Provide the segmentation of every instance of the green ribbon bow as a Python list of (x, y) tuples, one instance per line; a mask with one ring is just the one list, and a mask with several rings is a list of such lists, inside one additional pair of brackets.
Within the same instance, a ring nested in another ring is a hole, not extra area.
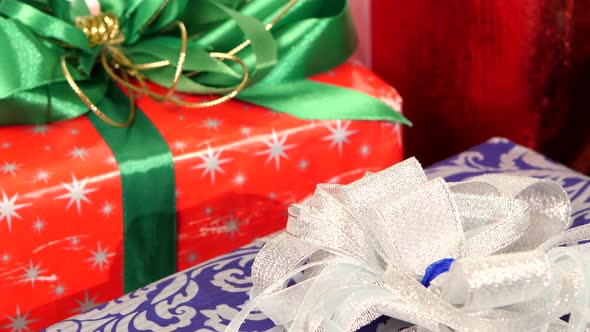
[[(409, 124), (403, 116), (378, 100), (356, 91), (308, 81), (306, 77), (331, 69), (349, 58), (356, 45), (355, 35), (346, 0), (300, 0), (268, 31), (263, 22), (269, 22), (288, 4), (288, 0), (253, 0), (244, 5), (244, 0), (125, 0), (102, 0), (101, 9), (119, 18), (123, 42), (119, 48), (132, 62), (140, 64), (167, 60), (172, 65), (140, 72), (147, 79), (165, 87), (171, 87), (175, 74), (181, 42), (178, 31), (169, 27), (179, 20), (185, 24), (189, 35), (183, 72), (179, 79), (177, 91), (208, 95), (228, 92), (240, 83), (242, 76), (235, 64), (228, 64), (210, 56), (211, 51), (230, 50), (245, 40), (251, 40), (251, 46), (240, 51), (240, 57), (247, 64), (250, 74), (249, 85), (237, 98), (301, 118), (318, 119), (346, 119), (398, 121)], [(91, 101), (98, 104), (107, 96), (110, 78), (96, 66), (101, 47), (91, 47), (85, 34), (74, 25), (75, 18), (90, 15), (83, 0), (68, 1), (64, 0), (27, 1), (3, 0), (0, 4), (0, 44), (4, 48), (0, 55), (0, 72), (5, 73), (0, 80), (0, 125), (53, 122), (77, 117), (87, 113), (88, 108), (68, 85), (59, 65), (63, 55), (75, 60), (75, 66), (68, 64), (73, 77)]]
[[(228, 52), (248, 39), (251, 45), (238, 52), (248, 74), (247, 86), (236, 98), (302, 118), (326, 119), (387, 120), (410, 124), (403, 116), (379, 100), (354, 90), (308, 81), (306, 77), (328, 70), (342, 63), (351, 56), (356, 44), (354, 30), (346, 0), (299, 0), (268, 30), (266, 24), (281, 14), (290, 0), (100, 0), (101, 10), (117, 17), (122, 42), (116, 45), (116, 50), (134, 64), (165, 62), (169, 65), (139, 71), (141, 76), (160, 85), (183, 92), (208, 95), (230, 93), (242, 82), (246, 73), (240, 65), (211, 56), (212, 52)], [(125, 96), (113, 82), (104, 67), (97, 66), (105, 49), (104, 45), (90, 45), (88, 36), (75, 24), (77, 18), (89, 16), (89, 10), (83, 0), (0, 0), (0, 89), (0, 125), (44, 123), (70, 119), (86, 114), (115, 154), (122, 177), (124, 224), (124, 287), (129, 291), (176, 272), (176, 212), (174, 166), (170, 149), (152, 122), (140, 110), (129, 128), (114, 128), (93, 114), (77, 92), (71, 88), (61, 67), (62, 61), (72, 79), (86, 97), (113, 120), (124, 122), (130, 109)], [(183, 22), (188, 37), (184, 41), (174, 22)], [(186, 60), (179, 70), (179, 55), (186, 40)]]

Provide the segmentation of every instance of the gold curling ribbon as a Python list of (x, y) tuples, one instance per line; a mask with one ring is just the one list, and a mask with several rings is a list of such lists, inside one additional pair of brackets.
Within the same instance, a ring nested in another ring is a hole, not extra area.
[[(102, 112), (85, 94), (75, 81), (68, 68), (66, 60), (72, 56), (65, 55), (61, 56), (61, 67), (68, 84), (89, 109), (105, 122), (115, 127), (128, 127), (134, 121), (136, 110), (134, 100), (134, 92), (145, 94), (160, 102), (170, 101), (179, 106), (190, 108), (205, 108), (220, 104), (232, 99), (246, 87), (249, 80), (249, 71), (245, 61), (234, 55), (249, 45), (251, 41), (247, 40), (227, 53), (213, 52), (209, 55), (222, 61), (227, 60), (233, 61), (241, 66), (244, 74), (241, 82), (228, 93), (216, 99), (210, 101), (194, 103), (170, 99), (176, 90), (181, 77), (186, 57), (187, 40), (188, 40), (185, 24), (177, 20), (176, 24), (180, 31), (181, 37), (181, 47), (173, 81), (171, 86), (165, 94), (156, 93), (148, 89), (145, 78), (140, 71), (159, 68), (172, 65), (166, 60), (142, 64), (133, 64), (118, 47), (125, 39), (120, 33), (120, 27), (118, 17), (110, 13), (101, 13), (100, 15), (75, 18), (75, 25), (85, 33), (91, 47), (101, 46), (100, 62), (108, 76), (118, 83), (124, 86), (129, 90), (130, 112), (128, 119), (124, 122), (117, 122)], [(298, 0), (291, 0), (271, 22), (266, 25), (266, 29), (270, 30), (295, 4)], [(149, 21), (151, 22), (161, 12), (167, 3), (167, 0)], [(130, 83), (129, 77), (135, 78), (141, 86), (140, 88)], [(199, 72), (194, 72), (186, 75), (191, 76)]]
[(75, 17), (75, 25), (84, 32), (88, 39), (91, 47), (101, 44), (112, 44), (124, 42), (124, 38), (120, 34), (120, 28), (117, 16), (107, 13), (95, 16), (79, 17)]

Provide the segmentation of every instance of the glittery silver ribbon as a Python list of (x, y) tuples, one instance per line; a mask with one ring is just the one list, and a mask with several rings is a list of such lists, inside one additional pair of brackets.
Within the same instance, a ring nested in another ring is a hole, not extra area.
[[(570, 203), (566, 193), (557, 183), (547, 180), (501, 175), (484, 175), (461, 183), (446, 183), (442, 178), (428, 181), (419, 163), (413, 158), (386, 170), (366, 177), (349, 185), (319, 185), (313, 197), (299, 206), (291, 207), (286, 231), (268, 242), (258, 255), (253, 266), (251, 300), (229, 325), (227, 332), (237, 332), (249, 313), (257, 308), (288, 331), (354, 331), (383, 315), (396, 319), (410, 331), (586, 331), (590, 320), (590, 245), (577, 243), (590, 239), (590, 225), (571, 229)], [(429, 264), (446, 258), (456, 259), (449, 271), (440, 275), (426, 288), (419, 282)], [(559, 319), (569, 314), (569, 323)]]

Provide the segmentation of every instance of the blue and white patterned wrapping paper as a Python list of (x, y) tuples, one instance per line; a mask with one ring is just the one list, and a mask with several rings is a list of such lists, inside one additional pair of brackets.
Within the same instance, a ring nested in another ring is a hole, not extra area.
[[(174, 275), (89, 311), (47, 328), (45, 331), (185, 331), (223, 331), (229, 322), (241, 309), (248, 299), (248, 293), (251, 286), (250, 271), (254, 258), (264, 242), (260, 241), (251, 245)], [(428, 168), (427, 173), (430, 178), (442, 177), (449, 181), (458, 181), (487, 173), (501, 173), (551, 179), (558, 182), (564, 187), (572, 201), (574, 223), (574, 227), (590, 222), (590, 179), (548, 159), (537, 153), (504, 139), (496, 138)], [(260, 313), (253, 313), (242, 327), (241, 331), (283, 331)], [(362, 329), (365, 331), (390, 331), (393, 326), (387, 326), (393, 322), (381, 319)]]

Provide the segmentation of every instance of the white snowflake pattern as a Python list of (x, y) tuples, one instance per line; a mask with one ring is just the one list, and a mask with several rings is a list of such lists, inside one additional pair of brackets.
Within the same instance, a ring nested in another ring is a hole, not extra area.
[(239, 187), (243, 186), (245, 183), (247, 178), (246, 177), (242, 172), (238, 172), (234, 177), (233, 180), (232, 180), (235, 185)]
[(197, 253), (191, 252), (187, 255), (187, 261), (190, 263), (195, 263), (198, 257)]
[(359, 150), (360, 154), (364, 157), (366, 157), (370, 154), (371, 150), (370, 146), (366, 144), (364, 145), (362, 145)]
[(6, 220), (8, 226), (9, 232), (11, 232), (12, 222), (13, 218), (22, 219), (22, 217), (18, 214), (18, 210), (31, 205), (31, 203), (17, 204), (18, 197), (18, 193), (13, 196), (9, 199), (4, 190), (0, 189), (2, 193), (2, 201), (0, 201), (0, 221)]
[(2, 148), (7, 149), (11, 147), (11, 143), (9, 142), (3, 142), (2, 144)]
[(115, 157), (114, 156), (110, 156), (106, 158), (104, 162), (109, 165), (112, 166), (117, 166), (117, 161)]
[(49, 171), (41, 169), (39, 169), (35, 175), (33, 179), (33, 183), (44, 182), (46, 185), (51, 176), (51, 174)]
[(65, 292), (65, 286), (63, 284), (59, 283), (54, 287), (54, 294), (59, 297), (61, 297)]
[(5, 161), (1, 168), (0, 169), (2, 171), (2, 175), (5, 175), (10, 174), (13, 176), (15, 176), (15, 172), (19, 170), (21, 166), (22, 165), (16, 164), (18, 163), (12, 162), (10, 163)]
[(295, 147), (295, 144), (291, 144), (287, 145), (286, 143), (288, 136), (286, 133), (281, 139), (278, 135), (273, 128), (271, 140), (264, 140), (264, 144), (267, 145), (268, 149), (256, 153), (256, 155), (269, 155), (266, 161), (267, 165), (271, 160), (275, 161), (276, 170), (280, 170), (280, 158), (290, 159), (286, 153), (286, 151)]
[(4, 329), (11, 329), (11, 332), (16, 332), (31, 331), (29, 324), (39, 320), (37, 319), (28, 319), (30, 312), (27, 312), (21, 315), (20, 307), (21, 306), (17, 305), (16, 310), (16, 314), (14, 317), (8, 316), (7, 317), (10, 322), (9, 324), (2, 327)]
[(80, 242), (80, 239), (77, 237), (75, 236), (70, 239), (70, 243), (74, 246), (78, 246)]
[(42, 232), (46, 224), (46, 223), (44, 220), (39, 217), (37, 217), (37, 218), (33, 223), (32, 225), (33, 231), (39, 234)]
[(229, 234), (232, 240), (234, 239), (236, 234), (240, 232), (239, 228), (241, 223), (240, 220), (232, 215), (230, 215), (229, 219), (224, 221), (224, 232), (225, 234)]
[(82, 148), (75, 147), (70, 151), (68, 152), (68, 156), (69, 156), (73, 159), (79, 158), (77, 159), (85, 160), (86, 157), (88, 153), (88, 151), (87, 149), (82, 147)]
[(88, 292), (89, 291), (85, 291), (85, 295), (83, 300), (76, 300), (77, 304), (78, 303), (79, 307), (78, 309), (73, 311), (73, 312), (84, 313), (89, 311), (93, 309), (98, 306), (98, 303), (96, 302), (97, 296), (95, 296), (91, 298)]
[(92, 202), (85, 196), (88, 194), (96, 191), (98, 189), (90, 188), (86, 188), (89, 179), (86, 178), (79, 182), (72, 173), (72, 182), (68, 184), (69, 183), (62, 183), (62, 186), (69, 192), (54, 198), (57, 199), (70, 199), (65, 209), (68, 209), (71, 205), (75, 203), (77, 208), (78, 214), (81, 215), (81, 202), (83, 201), (88, 203)]
[(41, 264), (33, 264), (32, 258), (31, 260), (30, 258), (29, 265), (29, 266), (23, 268), (25, 272), (22, 276), (21, 278), (23, 279), (25, 283), (30, 282), (33, 288), (34, 288), (35, 284), (35, 281), (39, 278), (42, 273), (46, 272), (46, 270), (41, 269)]
[(5, 254), (4, 252), (0, 258), (1, 261), (2, 259), (2, 262), (6, 264), (7, 263), (9, 262), (11, 258), (10, 253), (9, 255), (6, 251)]
[(110, 202), (107, 201), (103, 203), (100, 210), (101, 214), (105, 217), (107, 217), (111, 216), (114, 211), (114, 204), (113, 204)]
[(335, 127), (328, 125), (327, 128), (331, 133), (331, 135), (324, 137), (323, 140), (327, 141), (331, 141), (330, 148), (337, 146), (340, 155), (342, 154), (343, 144), (350, 144), (349, 137), (353, 135), (358, 131), (354, 130), (350, 130), (348, 129), (352, 121), (346, 121), (343, 125), (341, 120), (337, 120), (335, 126)]
[(178, 140), (173, 143), (174, 150), (175, 149), (182, 153), (184, 152), (187, 146), (187, 145), (184, 141)]
[(212, 118), (206, 118), (208, 119), (204, 121), (202, 127), (205, 128), (215, 130), (217, 131), (222, 123), (221, 120), (216, 119)]
[(221, 159), (221, 155), (222, 151), (214, 152), (210, 146), (208, 146), (205, 155), (201, 155), (199, 156), (203, 162), (191, 168), (194, 169), (204, 169), (201, 177), (205, 177), (208, 173), (210, 175), (211, 183), (214, 184), (215, 182), (215, 172), (224, 173), (224, 171), (221, 166), (222, 165), (232, 160), (233, 159)]
[(308, 168), (309, 166), (309, 162), (307, 160), (303, 159), (299, 162), (298, 167), (299, 169), (304, 170)]
[(100, 242), (98, 242), (96, 251), (91, 251), (92, 257), (86, 260), (87, 261), (92, 262), (92, 267), (98, 266), (100, 271), (102, 272), (104, 267), (104, 265), (108, 265), (110, 263), (109, 261), (109, 257), (111, 257), (115, 255), (114, 253), (110, 253), (106, 248), (102, 249)]
[(249, 138), (251, 134), (252, 130), (252, 128), (248, 127), (241, 127), (240, 130), (241, 134), (246, 137)]
[(49, 131), (49, 127), (46, 125), (34, 125), (31, 130), (33, 133), (33, 135), (38, 135), (47, 136), (47, 132)]

